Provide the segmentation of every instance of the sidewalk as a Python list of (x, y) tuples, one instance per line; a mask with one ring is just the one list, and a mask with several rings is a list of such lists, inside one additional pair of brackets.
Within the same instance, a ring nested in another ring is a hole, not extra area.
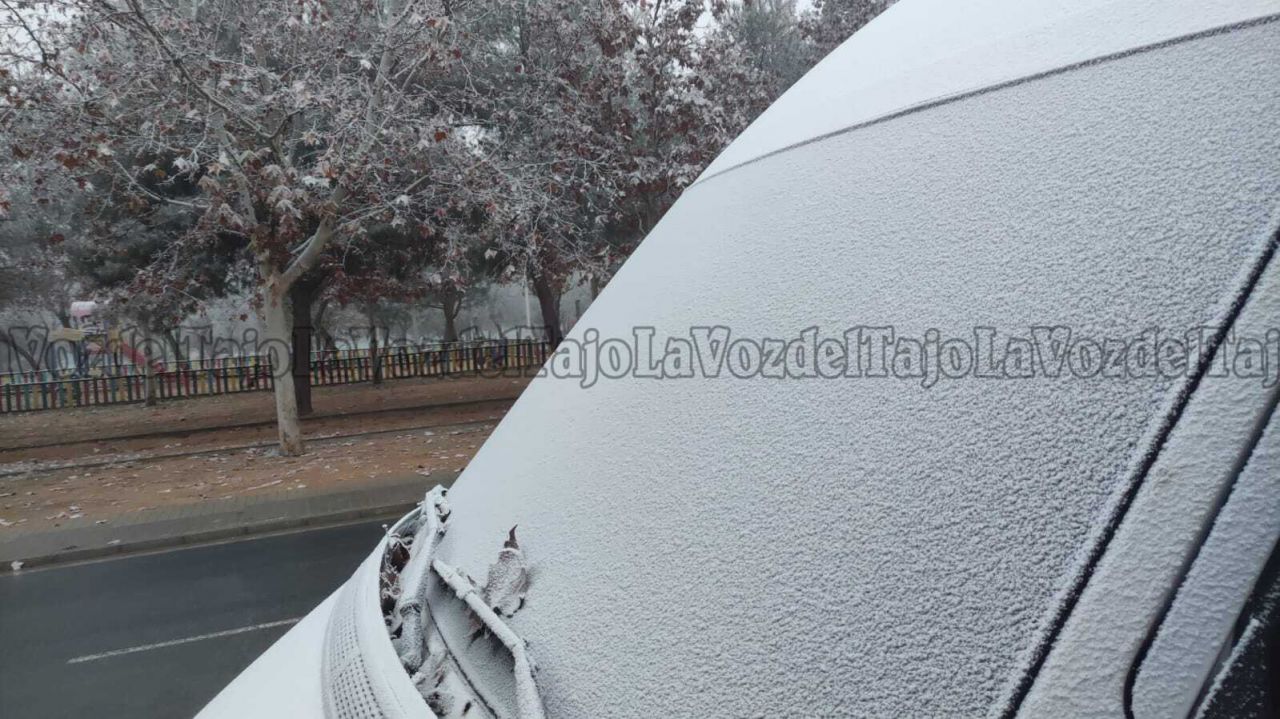
[(57, 529), (7, 533), (0, 538), (0, 571), (9, 571), (12, 563), (19, 560), (24, 568), (190, 544), (224, 540), (240, 536), (377, 517), (392, 519), (413, 509), (429, 488), (438, 484), (451, 485), (457, 472), (442, 472), (430, 477), (414, 475), (383, 480), (371, 485), (351, 490), (281, 491), (141, 511), (109, 524), (97, 524), (89, 519), (72, 521)]
[[(275, 409), (273, 395), (267, 391), (166, 400), (153, 407), (138, 405), (108, 405), (99, 407), (0, 414), (0, 450), (21, 455), (30, 448), (54, 442), (59, 444), (104, 441), (123, 435), (164, 433), (172, 435), (237, 425), (266, 423), (268, 434), (274, 434)], [(322, 424), (344, 416), (357, 416), (371, 412), (401, 409), (419, 409), (424, 406), (497, 399), (512, 399), (520, 394), (531, 377), (498, 377), (459, 376), (447, 378), (409, 379), (390, 380), (379, 385), (359, 384), (318, 387), (313, 389), (314, 417), (304, 420), (304, 424)]]

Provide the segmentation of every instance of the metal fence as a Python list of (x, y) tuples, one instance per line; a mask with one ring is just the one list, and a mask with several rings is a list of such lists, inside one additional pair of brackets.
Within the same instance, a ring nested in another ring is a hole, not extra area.
[[(0, 414), (6, 413), (143, 402), (147, 378), (142, 368), (128, 364), (95, 369), (82, 376), (71, 370), (0, 374)], [(543, 365), (550, 351), (546, 341), (526, 339), (522, 340), (487, 340), (444, 344), (428, 347), (394, 347), (379, 349), (377, 361), (383, 379), (459, 376), (535, 369)], [(274, 377), (269, 358), (265, 355), (172, 362), (153, 374), (155, 394), (158, 399), (207, 396), (273, 389)], [(375, 367), (368, 350), (335, 350), (312, 352), (310, 377), (312, 386), (338, 385), (372, 381)]]

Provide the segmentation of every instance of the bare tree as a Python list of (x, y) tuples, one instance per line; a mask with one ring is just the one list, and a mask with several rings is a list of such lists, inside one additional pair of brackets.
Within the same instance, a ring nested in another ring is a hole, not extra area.
[(146, 270), (138, 285), (168, 292), (189, 276), (189, 249), (228, 234), (243, 238), (252, 259), (257, 301), (275, 371), (275, 397), (281, 452), (294, 455), (303, 451), (290, 362), (291, 327), (290, 290), (333, 246), (352, 247), (364, 241), (371, 222), (410, 227), (431, 214), (465, 183), (465, 169), (475, 154), (452, 130), (459, 117), (437, 92), (436, 80), (458, 62), (453, 25), (430, 0), (387, 0), (365, 3), (210, 0), (179, 5), (123, 0), (119, 7), (91, 0), (35, 0), (20, 16), (42, 20), (22, 27), (28, 78), (9, 101), (24, 111), (5, 128), (21, 139), (21, 152), (30, 162), (60, 170), (64, 183), (107, 183), (129, 199), (177, 202), (151, 192), (143, 178), (182, 179), (199, 185), (200, 197), (181, 201), (199, 213), (199, 222)]

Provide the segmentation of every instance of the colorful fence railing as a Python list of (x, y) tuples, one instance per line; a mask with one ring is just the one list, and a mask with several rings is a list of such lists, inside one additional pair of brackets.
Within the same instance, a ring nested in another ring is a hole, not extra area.
[[(428, 348), (390, 347), (377, 352), (382, 379), (441, 377), (538, 369), (549, 356), (549, 344), (538, 340), (490, 340), (440, 345)], [(0, 375), (0, 414), (6, 413), (120, 404), (144, 401), (146, 378), (141, 368), (125, 366), (79, 378), (67, 372), (53, 372)], [(207, 396), (273, 389), (275, 381), (270, 362), (265, 355), (172, 363), (153, 377), (157, 399)], [(313, 387), (372, 381), (375, 365), (366, 349), (313, 353), (310, 374)]]

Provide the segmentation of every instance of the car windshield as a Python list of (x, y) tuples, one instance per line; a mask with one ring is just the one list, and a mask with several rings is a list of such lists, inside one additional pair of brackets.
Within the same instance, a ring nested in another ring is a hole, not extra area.
[[(1247, 268), (1268, 241), (1274, 198), (1276, 73), (1264, 71), (1277, 39), (1274, 23), (1136, 53), (916, 111), (792, 148), (698, 183), (675, 205), (569, 337), (569, 346), (652, 331), (659, 356), (672, 338), (691, 344), (798, 337), (813, 324), (825, 338), (855, 327), (863, 356), (887, 336), (890, 349), (958, 338), (1007, 363), (997, 368), (970, 365), (962, 379), (912, 374), (910, 353), (853, 376), (778, 381), (762, 372), (739, 380), (732, 352), (718, 376), (584, 380), (578, 376), (535, 381), (450, 494), (458, 520), (439, 548), (458, 567), (481, 573), (495, 539), (517, 521), (536, 570), (527, 609), (513, 620), (542, 668), (549, 716), (648, 716), (826, 715), (855, 697), (863, 715), (982, 715), (1010, 699), (1129, 482), (1187, 376), (1144, 369), (1143, 332), (1160, 327), (1176, 336), (1220, 322)], [(1132, 355), (1092, 369), (1084, 355), (1051, 362), (1061, 327), (1104, 348), (1112, 337), (1133, 346)], [(1016, 350), (1039, 343), (1045, 360), (1020, 365)]]

